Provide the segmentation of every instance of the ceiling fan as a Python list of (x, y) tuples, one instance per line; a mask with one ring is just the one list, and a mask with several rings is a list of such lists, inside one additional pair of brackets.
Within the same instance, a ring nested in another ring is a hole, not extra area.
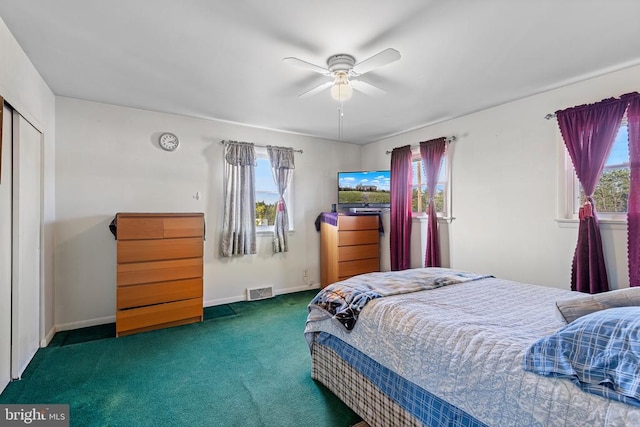
[(335, 100), (344, 101), (350, 99), (354, 89), (371, 96), (375, 96), (387, 93), (384, 90), (358, 79), (362, 75), (376, 68), (378, 68), (398, 60), (402, 57), (396, 49), (388, 48), (358, 63), (355, 62), (355, 58), (351, 55), (345, 54), (339, 54), (333, 55), (327, 59), (327, 67), (322, 67), (294, 57), (287, 57), (282, 60), (286, 63), (306, 69), (332, 78), (332, 79), (300, 94), (299, 97), (307, 97), (313, 95), (331, 87), (331, 95)]

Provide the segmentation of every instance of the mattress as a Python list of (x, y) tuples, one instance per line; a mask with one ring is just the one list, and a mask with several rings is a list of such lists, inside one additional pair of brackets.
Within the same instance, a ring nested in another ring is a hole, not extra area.
[(566, 324), (556, 310), (555, 301), (576, 295), (570, 291), (526, 284), (490, 277), (433, 289), (373, 299), (363, 308), (352, 330), (348, 330), (327, 312), (311, 304), (305, 331), (313, 353), (314, 337), (319, 331), (329, 334), (421, 389), (468, 414), (471, 418), (489, 426), (623, 426), (640, 425), (640, 408), (584, 392), (567, 379), (545, 377), (522, 370), (525, 350), (538, 339), (551, 334)]

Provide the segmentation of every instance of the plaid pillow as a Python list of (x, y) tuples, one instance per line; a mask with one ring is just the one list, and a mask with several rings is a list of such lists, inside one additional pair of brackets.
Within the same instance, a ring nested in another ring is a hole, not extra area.
[(623, 307), (603, 310), (583, 316), (564, 327), (554, 334), (539, 340), (526, 351), (523, 366), (525, 370), (546, 376), (570, 379), (585, 391), (634, 405), (640, 407), (640, 307)]

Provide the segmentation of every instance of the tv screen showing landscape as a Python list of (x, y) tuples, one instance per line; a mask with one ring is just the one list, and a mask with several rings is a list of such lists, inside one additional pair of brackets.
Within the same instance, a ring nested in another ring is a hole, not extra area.
[(390, 204), (390, 170), (384, 170), (382, 171), (370, 171), (338, 172), (338, 203), (344, 205), (365, 205), (377, 206)]

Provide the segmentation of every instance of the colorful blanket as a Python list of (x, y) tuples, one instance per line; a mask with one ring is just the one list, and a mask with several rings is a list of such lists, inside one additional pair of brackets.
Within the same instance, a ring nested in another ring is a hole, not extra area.
[(314, 306), (324, 310), (337, 320), (348, 330), (352, 330), (361, 311), (369, 301), (386, 296), (402, 294), (433, 289), (453, 284), (482, 279), (492, 276), (459, 271), (443, 268), (418, 268), (399, 271), (369, 273), (357, 276), (329, 285), (319, 292), (309, 305), (309, 312)]

